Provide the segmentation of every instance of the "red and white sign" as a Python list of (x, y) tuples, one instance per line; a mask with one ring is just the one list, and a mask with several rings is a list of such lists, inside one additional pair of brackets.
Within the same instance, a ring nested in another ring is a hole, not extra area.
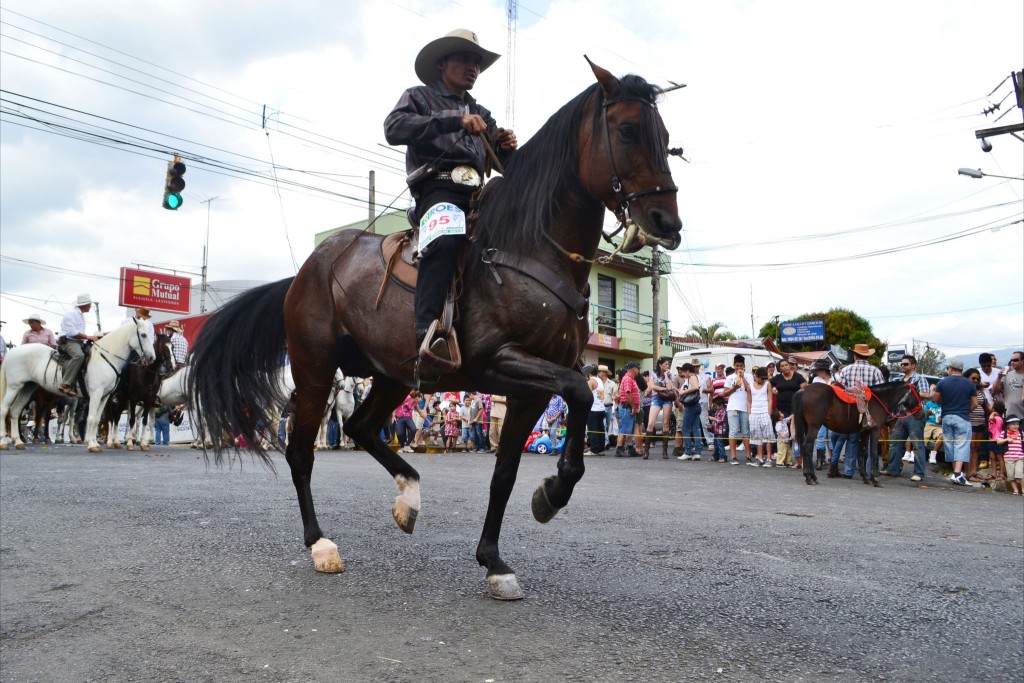
[(190, 292), (191, 278), (125, 267), (121, 267), (119, 305), (130, 308), (145, 306), (153, 310), (188, 314), (190, 310)]

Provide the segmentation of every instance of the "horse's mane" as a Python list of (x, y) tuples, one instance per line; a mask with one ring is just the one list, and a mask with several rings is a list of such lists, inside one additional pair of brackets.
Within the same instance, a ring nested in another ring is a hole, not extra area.
[[(557, 197), (585, 195), (578, 177), (579, 134), (583, 116), (592, 99), (591, 123), (594, 139), (603, 146), (602, 114), (604, 95), (596, 82), (554, 113), (535, 135), (512, 155), (505, 165), (505, 173), (500, 182), (494, 180), (484, 193), (475, 230), (475, 245), (477, 250), (492, 247), (516, 255), (532, 252), (544, 238), (544, 232), (560, 212)], [(660, 171), (668, 171), (667, 151), (662, 134), (662, 125), (654, 107), (644, 107), (640, 133), (645, 152), (653, 165)], [(641, 100), (653, 105), (662, 90), (636, 75), (628, 75), (620, 79), (621, 90), (617, 99)]]
[(126, 323), (107, 333), (102, 337), (93, 343), (106, 351), (113, 352), (115, 346), (123, 345), (127, 346), (129, 342), (130, 337), (135, 334), (137, 327), (136, 323)]

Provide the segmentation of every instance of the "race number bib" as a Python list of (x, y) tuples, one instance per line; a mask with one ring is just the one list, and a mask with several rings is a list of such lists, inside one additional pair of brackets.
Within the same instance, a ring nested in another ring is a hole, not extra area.
[(466, 235), (466, 222), (464, 213), (457, 205), (446, 203), (439, 203), (430, 208), (421, 218), (419, 226), (420, 231), (418, 248), (420, 252), (425, 251), (429, 244), (439, 237), (450, 235)]

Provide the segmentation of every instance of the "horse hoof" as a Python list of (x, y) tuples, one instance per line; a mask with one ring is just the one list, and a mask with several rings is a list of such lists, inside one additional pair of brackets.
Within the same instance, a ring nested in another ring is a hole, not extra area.
[(150, 449), (147, 443), (142, 445), (140, 445), (140, 450), (145, 451), (149, 451)]
[(345, 567), (337, 548), (337, 545), (328, 539), (323, 537), (310, 547), (314, 565), (314, 569), (319, 572), (326, 573), (340, 573), (344, 571)]
[(554, 507), (549, 501), (544, 486), (544, 482), (542, 482), (533, 493), (531, 505), (533, 514), (536, 520), (541, 523), (547, 523), (558, 513), (559, 509)]
[(102, 449), (98, 446), (90, 446), (88, 449), (89, 452), (94, 453), (98, 453), (102, 451)]
[(121, 449), (122, 445), (121, 443), (114, 443), (112, 447), (114, 448), (112, 449)]
[(125, 450), (128, 451), (134, 451), (135, 449), (133, 445), (130, 444), (125, 446)]
[(398, 474), (395, 479), (399, 492), (392, 510), (393, 516), (400, 529), (409, 534), (413, 532), (420, 508), (419, 480), (412, 480)]
[(6, 443), (0, 443), (0, 450), (9, 450), (9, 445)]
[(15, 445), (16, 450), (24, 450), (25, 448), (25, 444), (21, 443)]
[(498, 600), (511, 601), (523, 599), (524, 596), (516, 578), (515, 574), (495, 574), (487, 577), (488, 586), (491, 597)]

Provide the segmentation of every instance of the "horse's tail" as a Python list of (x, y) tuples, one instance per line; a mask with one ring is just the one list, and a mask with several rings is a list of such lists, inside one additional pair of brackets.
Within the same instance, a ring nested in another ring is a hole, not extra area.
[(804, 390), (798, 390), (792, 398), (792, 405), (794, 430), (794, 434), (796, 441), (802, 448), (803, 442), (808, 430), (808, 424), (803, 410)]
[[(215, 459), (219, 464), (224, 449), (234, 446), (222, 439), (244, 436), (249, 448), (272, 467), (269, 456), (262, 444), (263, 433), (271, 430), (270, 407), (280, 405), (286, 397), (278, 396), (276, 377), (284, 363), (286, 347), (286, 334), (284, 322), (284, 301), (292, 281), (292, 277), (246, 291), (233, 299), (210, 318), (203, 327), (193, 347), (186, 392), (194, 409), (200, 418), (197, 422), (214, 444)], [(277, 435), (269, 435), (274, 443)]]

